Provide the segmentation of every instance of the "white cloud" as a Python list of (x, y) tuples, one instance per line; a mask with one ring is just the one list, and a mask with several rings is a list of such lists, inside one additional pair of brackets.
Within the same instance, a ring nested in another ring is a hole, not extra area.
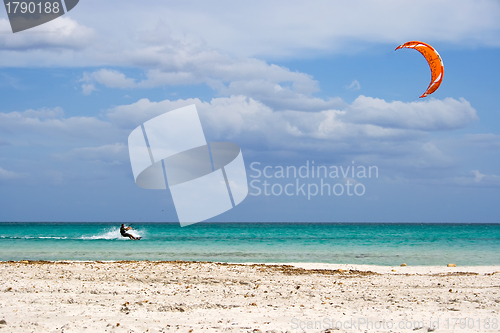
[[(64, 138), (63, 142), (69, 138), (76, 139), (92, 140), (97, 138), (104, 139), (118, 135), (118, 130), (108, 122), (92, 117), (73, 117), (65, 118), (62, 108), (57, 107), (52, 109), (45, 108), (38, 110), (29, 110), (22, 112), (18, 112), (0, 113), (0, 131), (5, 134), (9, 134), (9, 139), (18, 138), (24, 139), (33, 138), (41, 134), (43, 135), (43, 140), (48, 140), (51, 138)], [(42, 138), (38, 136), (38, 139), (32, 139), (40, 144)]]
[[(110, 110), (107, 115), (111, 122), (125, 128), (132, 129), (150, 118), (185, 105), (196, 104), (204, 126), (205, 134), (208, 140), (229, 140), (238, 143), (248, 149), (279, 151), (286, 151), (314, 156), (320, 153), (335, 154), (336, 158), (366, 157), (380, 165), (396, 166), (408, 169), (417, 169), (448, 168), (454, 164), (455, 160), (429, 139), (429, 131), (450, 130), (458, 123), (466, 125), (466, 121), (451, 120), (443, 123), (442, 117), (428, 117), (420, 121), (419, 126), (414, 126), (412, 121), (400, 124), (396, 127), (377, 123), (377, 117), (367, 117), (364, 122), (350, 122), (347, 114), (351, 112), (352, 104), (342, 110), (329, 109), (317, 112), (291, 111), (277, 111), (259, 101), (242, 95), (212, 99), (209, 103), (197, 99), (170, 101), (152, 102), (147, 99), (142, 99), (135, 103), (115, 107)], [(446, 111), (450, 105), (458, 107), (469, 104), (465, 101), (449, 100), (430, 109), (435, 112), (440, 112), (440, 107)], [(398, 107), (412, 117), (411, 109), (421, 107), (412, 103), (402, 103), (390, 105), (397, 111)], [(356, 102), (358, 112), (364, 112)], [(425, 105), (429, 102), (417, 102)]]
[[(473, 1), (467, 0), (458, 2), (451, 0), (424, 0), (417, 2), (383, 0), (374, 2), (357, 0), (353, 1), (331, 1), (317, 0), (309, 1), (289, 0), (240, 2), (222, 1), (211, 3), (201, 0), (168, 4), (161, 0), (150, 0), (147, 7), (133, 0), (107, 1), (88, 0), (86, 6), (80, 6), (76, 15), (89, 26), (97, 26), (109, 33), (126, 32), (149, 44), (159, 45), (168, 40), (170, 34), (186, 36), (191, 39), (201, 39), (219, 52), (244, 57), (262, 56), (271, 57), (285, 57), (314, 52), (327, 53), (351, 53), (377, 43), (386, 43), (398, 45), (415, 37), (432, 42), (448, 42), (467, 47), (481, 45), (500, 46), (500, 4), (494, 0)], [(155, 28), (159, 20), (168, 22), (169, 28)], [(114, 15), (111, 23), (106, 17), (112, 10)], [(101, 10), (95, 11), (98, 6)]]
[(57, 51), (63, 49), (77, 50), (82, 49), (89, 45), (94, 37), (94, 30), (78, 23), (74, 20), (68, 17), (59, 17), (59, 18), (37, 27), (24, 31), (13, 34), (9, 23), (6, 19), (0, 19), (0, 51), (19, 51), (24, 52), (32, 50), (50, 50)]
[(182, 99), (175, 101), (166, 100), (158, 102), (151, 102), (149, 99), (145, 98), (131, 104), (117, 106), (110, 109), (107, 114), (108, 119), (114, 124), (121, 128), (132, 129), (138, 126), (144, 122), (154, 117), (164, 113), (170, 110), (173, 110), (185, 106), (193, 104), (199, 105), (203, 103), (198, 99), (192, 99), (182, 100)]
[[(33, 110), (21, 112), (0, 113), (0, 130), (9, 135), (9, 143), (16, 145), (22, 139), (38, 144), (60, 142), (58, 145), (74, 146), (78, 141), (78, 146), (72, 150), (58, 156), (73, 159), (100, 160), (106, 162), (123, 161), (126, 139), (131, 129), (156, 116), (187, 105), (196, 104), (208, 140), (231, 140), (249, 149), (277, 151), (288, 151), (303, 154), (334, 153), (339, 158), (351, 156), (368, 156), (377, 162), (403, 166), (407, 168), (446, 168), (456, 162), (453, 158), (428, 136), (431, 131), (447, 131), (465, 126), (476, 118), (475, 112), (466, 100), (447, 99), (405, 103), (401, 102), (388, 102), (363, 96), (341, 109), (325, 109), (321, 111), (306, 111), (278, 110), (250, 97), (240, 95), (236, 96), (214, 98), (209, 103), (196, 99), (163, 100), (158, 102), (142, 99), (134, 103), (114, 107), (106, 112), (103, 119), (92, 117), (65, 117), (61, 108)], [(386, 113), (404, 115), (391, 122), (387, 121)], [(99, 143), (89, 145), (89, 141)], [(449, 110), (455, 110), (455, 115)]]
[[(139, 34), (147, 36), (139, 40), (133, 48), (125, 50), (122, 54), (113, 56), (115, 66), (137, 66), (146, 69), (144, 73), (145, 78), (140, 80), (128, 77), (123, 73), (115, 69), (102, 68), (93, 72), (86, 72), (81, 80), (83, 93), (89, 95), (94, 91), (99, 84), (111, 88), (152, 88), (167, 85), (174, 86), (205, 83), (217, 92), (220, 96), (245, 95), (265, 102), (277, 109), (319, 110), (344, 105), (339, 98), (324, 100), (311, 96), (319, 90), (318, 82), (308, 74), (292, 71), (285, 67), (270, 64), (265, 61), (253, 58), (237, 58), (226, 55), (209, 48), (202, 42), (183, 37), (175, 38), (171, 35), (170, 30), (165, 28), (163, 24), (158, 24), (155, 29)], [(155, 38), (160, 30), (162, 38)], [(150, 45), (153, 41), (157, 41), (161, 44)], [(153, 35), (148, 36), (147, 32)]]
[[(461, 47), (500, 46), (500, 4), (493, 0), (474, 1), (428, 0), (417, 2), (386, 0), (374, 2), (359, 1), (337, 2), (318, 0), (306, 2), (295, 0), (259, 1), (234, 3), (227, 1), (209, 4), (200, 0), (173, 4), (158, 0), (151, 0), (146, 7), (140, 2), (129, 0), (115, 0), (105, 1), (89, 0), (67, 15), (25, 32), (0, 34), (0, 64), (11, 66), (130, 66), (149, 70), (152, 85), (187, 82), (203, 82), (204, 78), (213, 76), (212, 69), (222, 81), (239, 80), (232, 73), (243, 73), (248, 80), (262, 78), (262, 73), (254, 71), (257, 56), (272, 59), (283, 57), (301, 58), (312, 55), (337, 53), (350, 54), (361, 51), (380, 43), (395, 46), (416, 36), (431, 43), (453, 43)], [(0, 31), (10, 32), (10, 26), (6, 19), (0, 19)], [(63, 48), (74, 52), (45, 52)], [(40, 52), (12, 52), (35, 49)], [(230, 79), (224, 77), (223, 72), (230, 74)], [(109, 13), (113, 13), (113, 19), (109, 20)]]
[(312, 96), (310, 93), (301, 93), (302, 88), (297, 88), (294, 81), (292, 86), (281, 85), (278, 83), (262, 79), (260, 80), (236, 81), (231, 82), (227, 87), (221, 87), (218, 91), (220, 95), (224, 96), (245, 95), (261, 102), (275, 110), (319, 111), (327, 109), (338, 108), (343, 107), (345, 104), (340, 97), (330, 98), (326, 100)]
[(64, 113), (63, 109), (59, 107), (54, 107), (56, 108), (42, 108), (38, 110), (36, 110), (30, 109), (23, 112), (18, 113), (20, 117), (27, 118), (40, 118), (38, 119), (55, 118), (61, 117), (65, 114)]
[[(339, 97), (325, 100), (311, 96), (313, 93), (319, 90), (317, 82), (310, 76), (304, 73), (293, 72), (284, 67), (274, 65), (255, 59), (244, 59), (236, 60), (220, 55), (211, 55), (216, 62), (212, 63), (193, 54), (189, 55), (184, 54), (184, 61), (175, 65), (175, 60), (170, 61), (168, 55), (158, 60), (157, 66), (161, 68), (166, 66), (164, 62), (168, 63), (168, 72), (157, 69), (146, 71), (146, 79), (137, 81), (116, 70), (102, 69), (89, 73), (84, 73), (82, 89), (83, 93), (88, 95), (96, 89), (95, 84), (101, 84), (110, 88), (150, 88), (165, 85), (178, 85), (206, 83), (221, 96), (244, 95), (259, 100), (276, 109), (287, 109), (317, 111), (329, 108), (340, 107), (345, 105)], [(175, 52), (182, 52), (182, 49)]]
[(209, 140), (219, 140), (228, 139), (235, 140), (250, 147), (267, 147), (271, 149), (284, 149), (295, 151), (306, 149), (313, 151), (351, 151), (355, 145), (357, 150), (368, 151), (374, 144), (373, 140), (394, 141), (414, 139), (423, 136), (419, 131), (387, 128), (366, 124), (356, 124), (344, 122), (341, 117), (346, 111), (328, 110), (317, 112), (291, 111), (276, 111), (261, 102), (242, 95), (219, 98), (215, 98), (210, 102), (203, 102), (198, 99), (152, 102), (147, 99), (142, 99), (135, 103), (115, 107), (108, 111), (107, 117), (112, 123), (124, 128), (131, 129), (152, 118), (167, 111), (191, 104), (196, 104), (205, 129), (206, 135)]
[[(349, 106), (338, 98), (318, 98), (313, 95), (319, 91), (318, 83), (312, 76), (272, 64), (270, 59), (285, 57), (298, 58), (335, 53), (351, 54), (381, 43), (397, 45), (418, 36), (426, 41), (453, 44), (466, 47), (500, 46), (500, 4), (492, 0), (477, 1), (425, 0), (418, 3), (384, 0), (375, 3), (354, 1), (346, 2), (289, 0), (242, 2), (221, 1), (214, 4), (199, 0), (171, 3), (158, 0), (149, 0), (147, 7), (141, 2), (126, 0), (86, 0), (68, 15), (37, 28), (18, 34), (0, 34), (0, 66), (91, 66), (80, 83), (83, 94), (89, 95), (103, 87), (122, 89), (147, 88), (206, 83), (220, 95), (209, 102), (194, 99), (153, 102), (147, 99), (111, 108), (104, 119), (97, 117), (65, 117), (62, 109), (44, 109), (21, 112), (0, 113), (0, 132), (9, 134), (9, 144), (16, 145), (23, 139), (36, 143), (51, 138), (53, 146), (68, 145), (73, 148), (60, 156), (72, 159), (98, 160), (110, 163), (123, 160), (126, 138), (130, 129), (159, 114), (193, 103), (197, 105), (209, 139), (230, 139), (249, 150), (296, 154), (325, 155), (341, 159), (349, 156), (411, 168), (449, 168), (455, 161), (440, 144), (432, 140), (431, 132), (461, 129), (477, 119), (476, 110), (464, 99), (429, 100), (407, 103), (360, 96)], [(498, 136), (485, 134), (468, 138), (471, 143), (498, 148)], [(129, 77), (115, 68), (138, 68), (144, 71), (144, 77)], [(480, 178), (469, 176), (466, 181), (481, 184), (488, 179), (487, 175)], [(0, 30), (10, 32), (10, 26), (5, 19), (0, 19)], [(347, 89), (361, 88), (355, 79)], [(266, 57), (267, 61), (256, 59), (256, 55)]]
[[(111, 88), (131, 88), (136, 87), (136, 83), (134, 79), (128, 78), (122, 73), (118, 71), (114, 70), (105, 69), (101, 69), (91, 73), (84, 73), (82, 81), (89, 82), (97, 82)], [(90, 84), (83, 84), (82, 88), (84, 92), (91, 90), (95, 90), (94, 86)]]
[[(166, 85), (182, 85), (206, 83), (221, 96), (243, 95), (262, 102), (275, 110), (316, 111), (335, 109), (344, 109), (345, 105), (340, 98), (321, 99), (312, 95), (319, 90), (318, 82), (309, 75), (251, 57), (263, 54), (272, 57), (292, 54), (296, 57), (317, 52), (355, 52), (356, 46), (344, 47), (362, 43), (366, 47), (375, 43), (401, 43), (418, 31), (422, 38), (428, 33), (429, 39), (463, 43), (464, 39), (475, 38), (475, 42), (483, 45), (500, 44), (498, 33), (500, 25), (495, 9), (500, 6), (495, 1), (484, 1), (480, 3), (443, 1), (432, 3), (432, 8), (439, 9), (440, 20), (436, 19), (436, 11), (428, 11), (425, 4), (401, 3), (388, 0), (361, 5), (356, 1), (347, 3), (316, 1), (306, 4), (299, 1), (243, 3), (236, 6), (226, 2), (209, 6), (201, 1), (195, 1), (188, 6), (184, 4), (167, 5), (160, 1), (154, 1), (147, 6), (127, 0), (117, 4), (112, 1), (101, 3), (90, 0), (84, 5), (79, 5), (70, 18), (65, 16), (22, 34), (1, 34), (0, 39), (0, 64), (7, 66), (84, 66), (88, 65), (104, 67), (93, 72), (86, 72), (82, 80), (82, 94), (89, 95), (101, 86), (120, 89), (151, 88)], [(394, 107), (388, 104), (382, 112), (377, 111), (384, 126), (423, 129), (417, 117), (411, 117), (412, 124), (397, 115), (395, 120), (389, 115)], [(132, 78), (115, 69), (121, 66), (144, 69), (145, 78)], [(452, 128), (462, 127), (466, 117), (458, 116), (454, 125), (450, 116), (444, 118), (442, 126)], [(370, 114), (353, 112), (361, 123)], [(103, 18), (109, 11), (114, 13), (112, 22)], [(348, 89), (357, 89), (361, 86), (355, 79)], [(46, 51), (54, 48), (67, 48), (66, 52)], [(6, 30), (9, 23), (5, 20), (0, 20)], [(459, 25), (447, 24), (456, 21), (460, 21)], [(52, 31), (47, 34), (36, 33), (42, 31)], [(95, 6), (99, 6), (100, 11), (95, 12)], [(368, 102), (359, 98), (358, 103)], [(424, 126), (430, 121), (423, 119)], [(266, 17), (275, 19), (262, 21)]]
[[(9, 135), (9, 143), (14, 146), (33, 146), (46, 147), (49, 156), (56, 158), (60, 163), (73, 163), (77, 161), (97, 162), (105, 165), (114, 164), (127, 165), (126, 139), (131, 130), (145, 121), (170, 110), (196, 103), (208, 141), (231, 141), (240, 145), (244, 150), (303, 159), (334, 159), (338, 163), (354, 161), (382, 167), (386, 170), (397, 170), (405, 175), (410, 174), (425, 178), (432, 172), (446, 172), (457, 166), (457, 161), (446, 147), (433, 139), (430, 133), (434, 131), (447, 131), (467, 125), (474, 117), (476, 111), (468, 109), (468, 101), (450, 99), (403, 103), (388, 102), (361, 96), (362, 104), (357, 100), (341, 109), (325, 109), (321, 111), (304, 111), (278, 110), (250, 97), (240, 95), (236, 96), (214, 98), (209, 103), (196, 99), (163, 100), (158, 102), (142, 99), (134, 103), (114, 107), (106, 112), (103, 119), (92, 117), (65, 117), (62, 108), (31, 110), (20, 112), (0, 113), (0, 132)], [(408, 116), (398, 120), (397, 125), (380, 120), (386, 112), (402, 112)], [(457, 108), (457, 118), (449, 117), (448, 108)], [(483, 184), (489, 176), (476, 176), (477, 182)], [(427, 116), (427, 108), (440, 116)], [(349, 112), (354, 112), (357, 117), (349, 117)], [(3, 178), (14, 175), (4, 172)]]
[(361, 89), (361, 85), (360, 84), (357, 80), (353, 80), (350, 85), (346, 86), (346, 89), (349, 90), (354, 91), (359, 90)]
[(347, 109), (344, 118), (345, 121), (361, 124), (369, 124), (381, 126), (385, 128), (402, 128), (429, 131), (443, 130), (463, 128), (470, 123), (478, 119), (475, 109), (471, 106), (469, 102), (462, 98), (458, 100), (451, 98), (446, 98), (443, 100), (432, 99), (407, 103), (399, 101), (387, 102), (381, 99), (363, 96), (361, 94)]
[[(442, 101), (436, 100), (406, 103), (402, 102), (394, 102), (388, 103), (382, 100), (361, 96), (343, 110), (330, 109), (319, 112), (312, 112), (289, 111), (277, 112), (260, 102), (241, 96), (233, 96), (229, 98), (213, 99), (210, 104), (204, 103), (200, 105), (200, 111), (214, 127), (221, 129), (225, 126), (228, 130), (242, 132), (255, 128), (265, 136), (267, 132), (274, 133), (281, 131), (293, 137), (308, 138), (323, 140), (344, 140), (348, 138), (355, 138), (360, 141), (367, 139), (401, 138), (403, 136), (418, 137), (420, 131), (448, 130), (463, 127), (477, 118), (475, 111), (465, 99), (459, 101), (449, 98)], [(392, 116), (397, 120), (390, 122)]]
[[(259, 101), (242, 95), (227, 97), (215, 98), (208, 102), (203, 102), (197, 99), (153, 102), (147, 99), (143, 99), (131, 104), (114, 107), (106, 114), (112, 123), (129, 130), (158, 115), (189, 104), (196, 104), (202, 123), (207, 141), (229, 141), (237, 143), (245, 151), (263, 158), (267, 155), (293, 161), (309, 159), (319, 161), (323, 160), (349, 163), (353, 160), (364, 165), (377, 165), (390, 175), (402, 177), (413, 182), (440, 176), (444, 179), (459, 165), (459, 161), (447, 147), (434, 140), (429, 131), (406, 128), (392, 128), (377, 124), (348, 122), (345, 117), (350, 105), (343, 110), (325, 110), (317, 112), (291, 111), (277, 111)], [(430, 117), (426, 128), (435, 128)]]
[(82, 93), (87, 96), (91, 94), (92, 92), (97, 90), (95, 86), (92, 84), (82, 84), (81, 89), (82, 87)]

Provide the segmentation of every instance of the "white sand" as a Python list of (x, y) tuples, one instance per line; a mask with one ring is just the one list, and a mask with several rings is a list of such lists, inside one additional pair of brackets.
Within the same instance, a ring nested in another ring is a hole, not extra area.
[(429, 332), (434, 326), (434, 332), (498, 332), (500, 328), (500, 267), (440, 267), (420, 266), (394, 267), (320, 264), (266, 265), (250, 265), (198, 263), (118, 262), (113, 263), (83, 262), (62, 263), (0, 262), (0, 332), (226, 332), (329, 332), (332, 326), (338, 326), (331, 332)]

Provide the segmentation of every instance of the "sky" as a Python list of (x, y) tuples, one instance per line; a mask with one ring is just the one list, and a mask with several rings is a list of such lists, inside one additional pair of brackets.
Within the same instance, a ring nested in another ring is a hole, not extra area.
[[(240, 145), (246, 167), (250, 193), (240, 205), (208, 221), (240, 222), (499, 222), (500, 204), (500, 93), (500, 2), (487, 0), (379, 1), (240, 1), (82, 0), (71, 12), (43, 25), (13, 35), (5, 9), (0, 7), (0, 221), (43, 221), (178, 222), (170, 191), (140, 189), (134, 182), (127, 146), (129, 132), (145, 121), (163, 113), (195, 103), (207, 141), (228, 141)], [(429, 67), (422, 55), (414, 50), (394, 48), (410, 40), (425, 41), (439, 51), (445, 65), (442, 86), (431, 96), (419, 99), (431, 81)], [(313, 166), (339, 170), (337, 177), (279, 177), (279, 168)], [(337, 193), (320, 193), (321, 181), (328, 183)], [(365, 177), (357, 172), (370, 167), (377, 172)], [(291, 196), (281, 192), (288, 183)]]

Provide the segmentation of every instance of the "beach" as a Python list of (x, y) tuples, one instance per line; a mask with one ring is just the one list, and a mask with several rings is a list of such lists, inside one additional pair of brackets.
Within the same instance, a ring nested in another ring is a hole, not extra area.
[(23, 261), (0, 262), (0, 332), (294, 332), (498, 332), (500, 316), (500, 266), (448, 267), (444, 266), (384, 266), (317, 264), (236, 264), (205, 262), (117, 261), (110, 262), (96, 261)]

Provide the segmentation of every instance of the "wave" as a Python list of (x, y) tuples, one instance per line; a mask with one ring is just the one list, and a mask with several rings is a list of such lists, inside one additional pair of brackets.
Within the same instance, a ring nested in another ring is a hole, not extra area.
[[(86, 236), (79, 237), (78, 239), (89, 240), (128, 240), (128, 238), (126, 237), (121, 236), (120, 232), (120, 228), (111, 228), (101, 233), (96, 235)], [(127, 232), (131, 234), (134, 236), (139, 237), (143, 237), (139, 231), (134, 229), (135, 230), (130, 230)]]
[[(99, 233), (94, 235), (82, 236), (78, 237), (56, 236), (12, 236), (0, 235), (0, 239), (4, 239), (6, 240), (10, 239), (15, 240), (15, 239), (22, 240), (20, 239), (33, 240), (44, 240), (44, 239), (48, 240), (52, 239), (57, 240), (128, 240), (128, 237), (122, 237), (120, 233), (119, 228), (111, 228)], [(128, 232), (134, 236), (143, 238), (144, 233), (146, 232), (133, 229), (135, 230), (129, 230)]]
[(68, 237), (60, 236), (37, 236), (39, 237), (33, 236), (2, 236), (4, 235), (0, 236), (0, 239), (68, 239)]

